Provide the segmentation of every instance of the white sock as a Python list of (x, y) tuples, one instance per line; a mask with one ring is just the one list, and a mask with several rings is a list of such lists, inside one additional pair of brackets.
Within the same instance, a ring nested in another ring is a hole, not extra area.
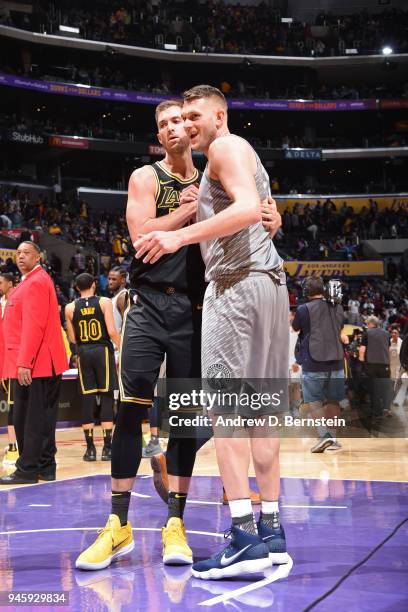
[(279, 502), (277, 501), (266, 501), (262, 500), (261, 503), (261, 511), (263, 515), (268, 514), (279, 513)]
[(229, 506), (232, 519), (233, 518), (238, 518), (249, 515), (253, 514), (252, 504), (250, 498), (244, 499), (237, 499), (229, 501)]

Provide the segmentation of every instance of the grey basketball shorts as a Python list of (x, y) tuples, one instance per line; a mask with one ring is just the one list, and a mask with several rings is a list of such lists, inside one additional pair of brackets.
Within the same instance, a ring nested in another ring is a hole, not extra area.
[[(266, 392), (282, 394), (282, 411), (287, 400), (287, 392), (289, 363), (289, 303), (284, 272), (274, 273), (253, 272), (243, 278), (235, 279), (211, 281), (206, 291), (203, 307), (202, 340), (202, 375), (205, 387), (211, 390), (221, 389), (238, 392)], [(235, 407), (231, 412), (249, 415), (270, 413), (271, 407), (266, 408), (257, 404), (249, 410)], [(216, 411), (225, 413), (229, 410), (224, 404)]]

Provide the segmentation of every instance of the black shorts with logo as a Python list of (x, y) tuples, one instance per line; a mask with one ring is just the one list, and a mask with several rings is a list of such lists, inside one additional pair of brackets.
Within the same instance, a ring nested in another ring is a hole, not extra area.
[(159, 289), (143, 286), (130, 290), (128, 307), (125, 312), (122, 330), (122, 340), (119, 364), (119, 384), (121, 401), (151, 406), (161, 365), (166, 354), (166, 377), (171, 379), (201, 378), (201, 325), (202, 305), (191, 299), (188, 295), (178, 292), (172, 287), (163, 287)]
[(87, 346), (78, 346), (78, 375), (80, 392), (84, 395), (88, 394), (109, 392), (118, 389), (118, 381), (114, 355), (113, 346), (109, 346), (105, 344), (96, 344)]

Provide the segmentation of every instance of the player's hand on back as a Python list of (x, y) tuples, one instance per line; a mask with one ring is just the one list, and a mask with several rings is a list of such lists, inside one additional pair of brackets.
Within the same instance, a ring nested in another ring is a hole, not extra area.
[(155, 231), (142, 235), (133, 243), (136, 253), (135, 257), (139, 259), (143, 257), (143, 263), (150, 263), (152, 264), (159, 260), (164, 254), (176, 252), (182, 245), (182, 241), (179, 231)]
[(270, 235), (272, 239), (273, 237), (281, 226), (282, 224), (282, 219), (280, 213), (278, 212), (275, 200), (270, 196), (262, 201), (261, 204), (262, 222), (265, 229)]

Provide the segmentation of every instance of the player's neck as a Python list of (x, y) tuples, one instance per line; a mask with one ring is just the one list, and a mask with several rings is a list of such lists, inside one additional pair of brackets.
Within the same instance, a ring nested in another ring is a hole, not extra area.
[(81, 298), (87, 298), (94, 297), (95, 294), (91, 291), (83, 291), (85, 292), (81, 292)]
[(208, 158), (208, 151), (212, 142), (218, 138), (223, 136), (227, 136), (231, 134), (229, 130), (227, 125), (224, 125), (218, 130), (216, 135), (214, 139), (209, 143), (208, 147), (207, 147), (202, 151), (204, 155)]
[(121, 286), (116, 290), (114, 294), (115, 296), (119, 294), (120, 292), (126, 288), (126, 285), (123, 285)]
[(183, 179), (187, 179), (194, 174), (194, 167), (191, 155), (190, 148), (185, 153), (174, 155), (167, 153), (165, 157), (160, 163), (170, 172), (179, 176)]

